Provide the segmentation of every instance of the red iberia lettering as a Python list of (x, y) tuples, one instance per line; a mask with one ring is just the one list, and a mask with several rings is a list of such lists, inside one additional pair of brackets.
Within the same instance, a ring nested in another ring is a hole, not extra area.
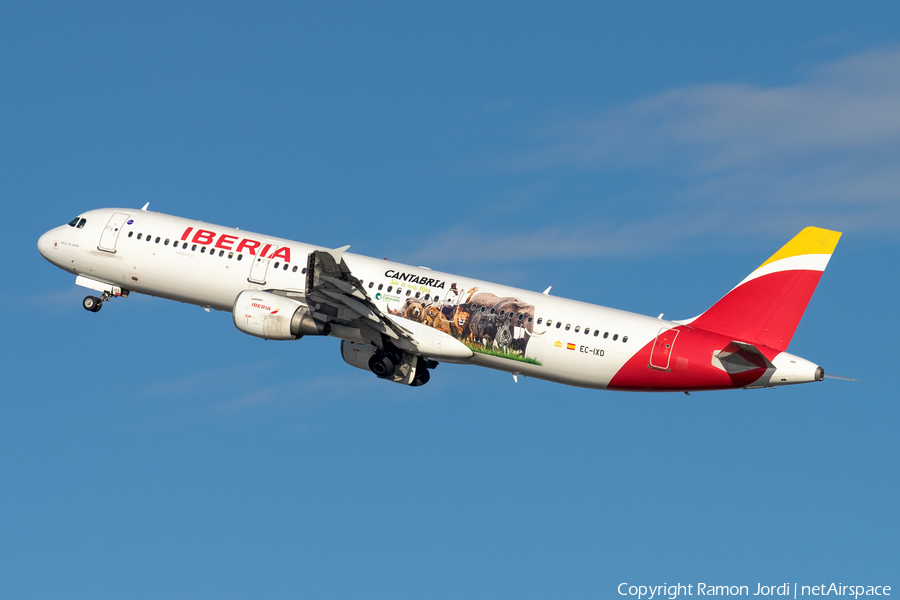
[(193, 238), (194, 243), (202, 244), (206, 245), (212, 243), (215, 236), (215, 232), (199, 229), (195, 234)]
[(224, 234), (221, 234), (216, 242), (215, 247), (227, 250), (232, 250), (232, 244), (238, 239), (237, 236), (233, 236)]
[(269, 258), (282, 258), (286, 262), (290, 262), (290, 248), (286, 246), (281, 248), (272, 254)]
[(238, 245), (236, 249), (237, 252), (242, 252), (245, 248), (250, 255), (256, 255), (255, 251), (261, 244), (260, 242), (253, 240), (247, 239), (243, 239)]
[(187, 239), (190, 233), (193, 229), (193, 227), (188, 227), (183, 234), (180, 239), (183, 241)]
[(271, 244), (266, 244), (260, 252), (259, 255), (263, 257), (265, 257), (267, 253), (271, 247)]

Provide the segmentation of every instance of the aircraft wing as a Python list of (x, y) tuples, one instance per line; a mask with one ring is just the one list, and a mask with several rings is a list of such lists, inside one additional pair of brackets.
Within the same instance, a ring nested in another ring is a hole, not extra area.
[[(343, 337), (353, 337), (352, 329), (359, 329), (359, 339), (370, 341), (381, 347), (381, 334), (388, 336), (397, 346), (416, 348), (417, 342), (413, 334), (383, 313), (372, 301), (367, 294), (361, 281), (354, 276), (343, 259), (343, 254), (350, 246), (332, 250), (317, 250), (310, 253), (308, 257), (306, 289), (306, 302), (315, 320), (329, 323), (334, 333), (344, 333)], [(334, 330), (341, 327), (348, 328), (341, 332)]]

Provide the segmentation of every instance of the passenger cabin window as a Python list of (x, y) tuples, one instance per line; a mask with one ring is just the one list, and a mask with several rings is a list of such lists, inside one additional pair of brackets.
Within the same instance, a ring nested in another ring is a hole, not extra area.
[(566, 324), (565, 329), (566, 331), (570, 330), (571, 326), (570, 324)]
[(206, 252), (206, 248), (207, 247), (203, 246), (200, 251), (201, 253), (205, 253)]
[(129, 231), (128, 236), (129, 238), (133, 236), (134, 232), (133, 231)]
[(283, 270), (287, 271), (290, 265), (287, 263), (285, 263), (283, 267)]
[(586, 336), (587, 335), (588, 335), (590, 331), (590, 328), (585, 328), (584, 332)]
[(295, 265), (292, 270), (293, 273), (297, 273), (299, 269), (299, 267)]
[[(193, 245), (192, 246), (191, 251), (196, 251), (197, 247), (197, 245), (195, 244)], [(138, 236), (138, 239), (140, 239), (140, 233)]]
[(411, 291), (412, 291), (411, 289), (407, 289), (406, 294), (407, 297), (411, 295)]
[(391, 292), (392, 291), (392, 287), (390, 284), (387, 289), (387, 292)]
[(377, 289), (380, 291), (383, 289), (383, 284), (379, 284)]
[(594, 337), (597, 337), (599, 334), (600, 333), (599, 330), (595, 330), (594, 333)]
[(242, 260), (242, 254), (238, 254), (237, 256), (237, 260), (240, 261)]
[(170, 242), (170, 239), (167, 238), (166, 240), (165, 238), (164, 245), (168, 246)]
[(279, 262), (276, 262), (274, 266), (274, 269), (278, 269), (280, 264)]
[(580, 330), (580, 326), (576, 326), (574, 330), (575, 333), (578, 333)]
[(618, 334), (614, 334), (613, 337), (613, 341), (616, 341), (618, 338)]
[(143, 239), (142, 238), (142, 233), (138, 233), (137, 238), (139, 240)]
[(301, 273), (302, 274), (306, 274), (307, 272), (307, 268), (303, 267), (305, 268), (302, 268)]
[(609, 333), (608, 332), (604, 332), (603, 337), (605, 339), (607, 339), (609, 335)]
[(628, 339), (628, 336), (624, 336), (622, 340), (624, 342), (622, 343), (626, 343)]
[[(233, 252), (229, 252), (228, 257), (230, 259), (232, 259), (234, 255), (234, 253)], [(296, 270), (296, 267), (295, 268)]]
[[(374, 282), (369, 282), (368, 288), (371, 289), (374, 287)], [(296, 271), (296, 266), (295, 269)]]
[(560, 328), (562, 324), (561, 322), (557, 322), (556, 324), (556, 328)]
[(161, 239), (158, 235), (155, 239), (155, 243), (159, 243)]

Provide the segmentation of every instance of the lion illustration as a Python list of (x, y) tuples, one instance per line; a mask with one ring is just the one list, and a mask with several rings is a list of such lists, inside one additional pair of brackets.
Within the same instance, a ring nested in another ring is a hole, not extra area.
[(456, 310), (451, 325), (451, 334), (458, 339), (463, 340), (467, 339), (469, 334), (468, 327), (471, 312), (468, 307), (464, 305), (459, 305)]

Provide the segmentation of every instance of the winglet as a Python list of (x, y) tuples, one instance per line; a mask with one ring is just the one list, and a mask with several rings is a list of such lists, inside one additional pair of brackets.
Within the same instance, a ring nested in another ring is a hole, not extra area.
[(350, 244), (345, 246), (331, 250), (325, 250), (335, 259), (335, 263), (339, 265), (342, 259), (343, 253), (350, 248)]
[(141, 211), (147, 211), (150, 202), (147, 202), (141, 209)]
[(545, 295), (550, 295), (549, 293), (552, 287), (552, 284), (550, 287), (549, 285), (547, 289), (542, 292)]

